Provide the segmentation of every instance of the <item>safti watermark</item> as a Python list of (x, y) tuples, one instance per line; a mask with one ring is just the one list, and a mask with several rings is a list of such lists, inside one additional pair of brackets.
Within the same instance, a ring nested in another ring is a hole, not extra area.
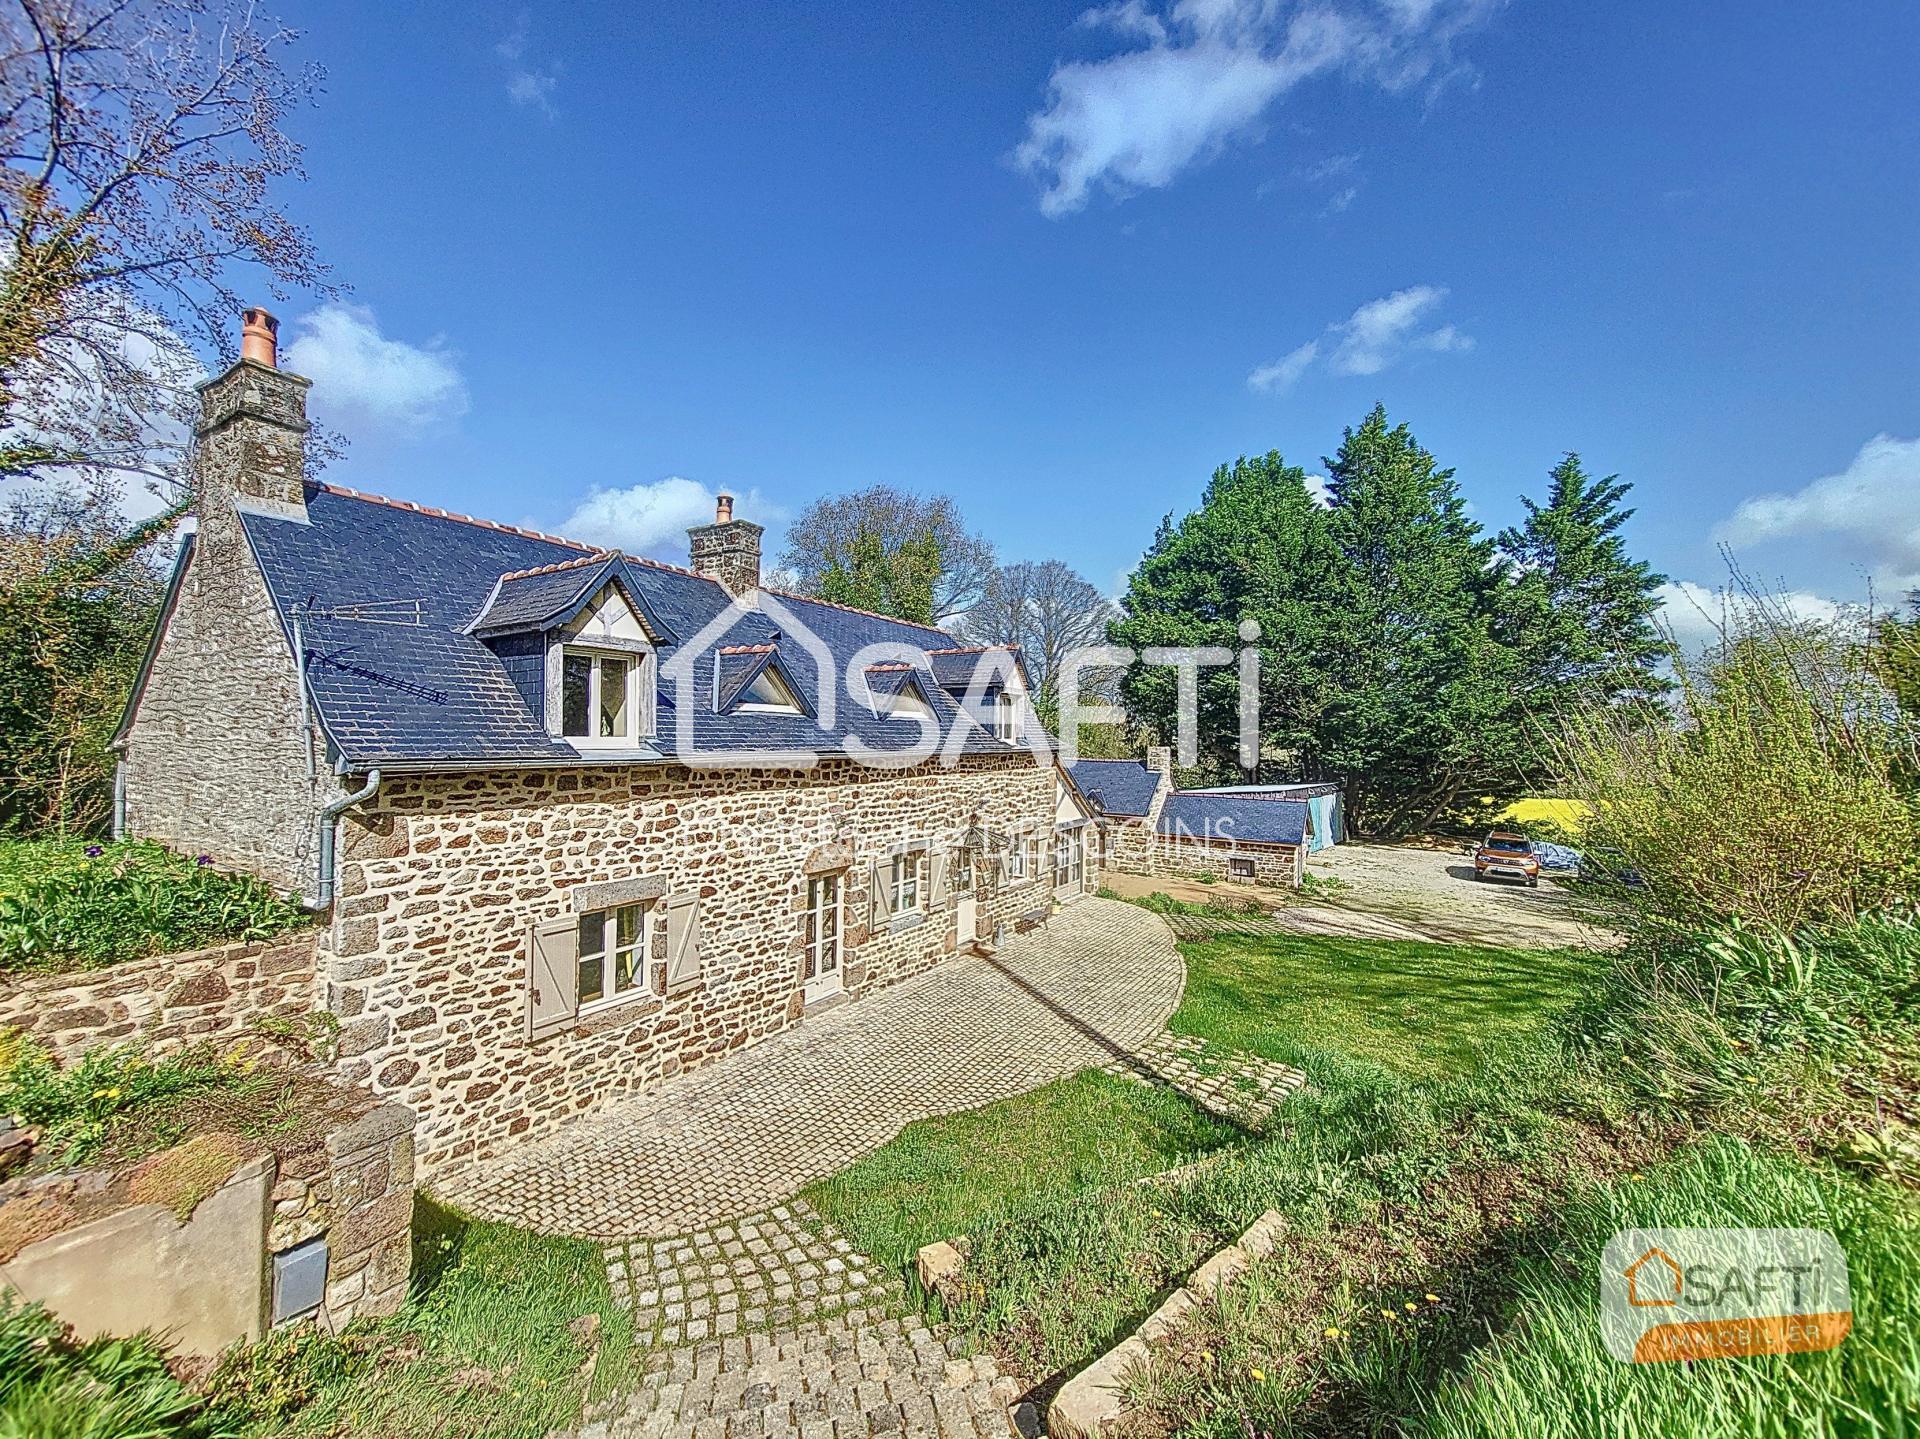
[(1667, 1228), (1619, 1230), (1602, 1253), (1599, 1278), (1602, 1336), (1609, 1353), (1623, 1362), (1645, 1363), (1826, 1350), (1838, 1346), (1850, 1332), (1852, 1321), (1849, 1277), (1844, 1252), (1830, 1232), (1808, 1229)]

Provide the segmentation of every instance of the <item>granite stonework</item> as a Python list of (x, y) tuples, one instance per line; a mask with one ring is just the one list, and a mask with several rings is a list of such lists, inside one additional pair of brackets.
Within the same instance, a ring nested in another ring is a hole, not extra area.
[[(959, 933), (960, 907), (932, 873), (969, 827), (1050, 833), (1055, 772), (1024, 751), (897, 771), (829, 759), (811, 769), (693, 770), (677, 765), (394, 778), (343, 823), (339, 897), (324, 954), (328, 1007), (341, 1019), (340, 1052), (345, 1076), (417, 1111), (422, 1172), (499, 1152), (514, 1140), (539, 1136), (615, 1097), (630, 1096), (802, 1021), (807, 1002), (800, 966), (808, 873), (844, 876), (845, 993), (854, 998), (922, 971), (1047, 901), (1038, 881), (981, 884), (972, 934)], [(575, 913), (573, 890), (612, 884), (603, 894), (700, 896), (698, 982), (585, 1013), (558, 1033), (528, 1039), (529, 937), (536, 923)], [(922, 905), (904, 918), (874, 913), (873, 878), (903, 846), (929, 851)]]
[(10, 975), (0, 985), (0, 1028), (20, 1028), (45, 1044), (67, 1062), (104, 1043), (136, 1043), (157, 1054), (201, 1042), (234, 1040), (250, 1032), (262, 1018), (292, 1018), (317, 1009), (323, 997), (316, 964), (316, 928), (261, 942), (237, 942), (195, 952), (168, 954), (75, 973)]
[(144, 678), (133, 723), (117, 742), (124, 757), (127, 832), (211, 857), (224, 867), (252, 872), (289, 891), (314, 893), (316, 810), (340, 788), (323, 764), (310, 773), (308, 731), (293, 654), (240, 525), (240, 506), (301, 517), (306, 379), (245, 360), (202, 390), (202, 420), (198, 429), (194, 536), (185, 572), (163, 621), (166, 636)]

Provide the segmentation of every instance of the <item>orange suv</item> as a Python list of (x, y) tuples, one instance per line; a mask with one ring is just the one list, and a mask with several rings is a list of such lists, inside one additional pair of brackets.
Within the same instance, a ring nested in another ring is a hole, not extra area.
[(1495, 831), (1490, 833), (1476, 851), (1474, 856), (1475, 878), (1482, 880), (1501, 878), (1523, 880), (1531, 887), (1538, 887), (1541, 865), (1530, 841), (1522, 836), (1508, 832)]

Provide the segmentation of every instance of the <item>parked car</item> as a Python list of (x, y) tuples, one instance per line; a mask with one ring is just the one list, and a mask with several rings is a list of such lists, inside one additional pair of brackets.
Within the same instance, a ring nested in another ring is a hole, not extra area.
[(1489, 833), (1474, 854), (1475, 879), (1484, 880), (1499, 878), (1522, 880), (1531, 887), (1538, 887), (1541, 863), (1532, 843), (1523, 836), (1509, 832), (1496, 831)]

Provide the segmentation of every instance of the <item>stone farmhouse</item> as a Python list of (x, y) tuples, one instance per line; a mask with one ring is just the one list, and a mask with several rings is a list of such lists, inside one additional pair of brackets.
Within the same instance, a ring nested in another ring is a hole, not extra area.
[(1144, 875), (1200, 874), (1246, 882), (1289, 887), (1300, 884), (1307, 855), (1337, 842), (1341, 834), (1338, 784), (1247, 785), (1182, 791), (1173, 786), (1170, 748), (1154, 747), (1145, 760), (1082, 759), (1066, 767), (1075, 790), (1098, 817), (1099, 852), (1105, 869)]
[(339, 1018), (338, 1053), (347, 1077), (415, 1110), (424, 1172), (485, 1156), (903, 978), (1031, 922), (1098, 885), (1088, 807), (1033, 719), (1017, 652), (965, 647), (944, 632), (771, 589), (760, 582), (761, 529), (720, 499), (714, 523), (692, 530), (690, 569), (312, 481), (303, 472), (307, 380), (279, 369), (273, 317), (248, 310), (240, 361), (202, 388), (195, 532), (181, 549), (156, 632), (115, 742), (120, 758), (116, 819), (122, 831), (200, 853), (300, 894), (321, 917), (314, 1002)]

